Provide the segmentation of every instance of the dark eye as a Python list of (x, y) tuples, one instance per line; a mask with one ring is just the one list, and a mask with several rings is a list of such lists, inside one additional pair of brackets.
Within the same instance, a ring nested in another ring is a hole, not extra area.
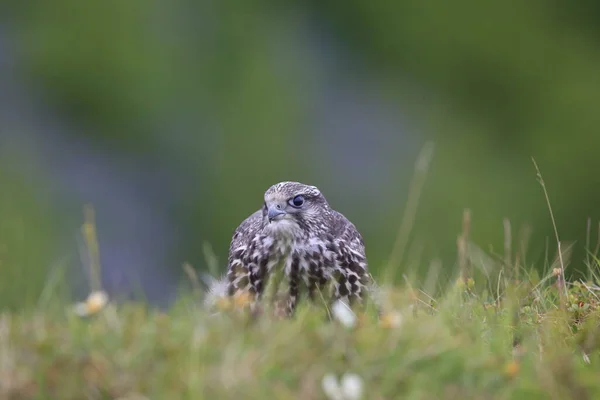
[(294, 207), (301, 207), (304, 203), (304, 198), (302, 195), (298, 195), (293, 198), (289, 200), (289, 204), (293, 206)]

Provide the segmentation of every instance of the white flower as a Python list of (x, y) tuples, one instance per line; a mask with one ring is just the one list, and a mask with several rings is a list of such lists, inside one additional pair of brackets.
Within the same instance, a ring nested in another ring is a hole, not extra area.
[(329, 399), (330, 400), (344, 400), (342, 389), (341, 389), (337, 379), (334, 375), (328, 374), (323, 377), (322, 383), (322, 387), (324, 392)]
[(342, 378), (340, 384), (334, 375), (330, 374), (323, 377), (322, 386), (324, 392), (329, 400), (359, 400), (362, 398), (363, 388), (363, 383), (361, 377), (353, 373), (345, 373)]
[(358, 400), (362, 397), (363, 387), (363, 383), (361, 378), (357, 374), (351, 373), (345, 373), (341, 380), (342, 391), (344, 395), (346, 400)]
[(583, 352), (582, 355), (583, 359), (586, 364), (591, 364), (591, 361), (589, 355), (587, 353)]
[(228, 298), (227, 294), (228, 286), (228, 282), (226, 278), (216, 279), (206, 274), (203, 278), (204, 282), (209, 285), (208, 291), (205, 296), (204, 303), (205, 307), (211, 309), (218, 305), (221, 300)]
[(347, 304), (340, 300), (337, 300), (333, 305), (331, 310), (335, 318), (342, 323), (345, 327), (350, 328), (354, 327), (357, 322), (357, 317)]
[(90, 293), (86, 300), (83, 302), (76, 303), (74, 307), (74, 312), (78, 315), (84, 317), (92, 315), (98, 312), (104, 308), (108, 302), (108, 295), (103, 291), (95, 291)]

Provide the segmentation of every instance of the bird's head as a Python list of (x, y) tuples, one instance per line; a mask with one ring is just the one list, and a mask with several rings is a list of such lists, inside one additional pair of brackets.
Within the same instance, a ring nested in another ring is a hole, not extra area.
[(311, 226), (314, 226), (318, 219), (324, 217), (329, 207), (325, 198), (317, 187), (295, 182), (281, 182), (272, 186), (265, 192), (264, 199), (264, 204), (262, 209), (264, 226), (267, 231), (293, 234), (298, 229), (305, 231), (309, 230)]

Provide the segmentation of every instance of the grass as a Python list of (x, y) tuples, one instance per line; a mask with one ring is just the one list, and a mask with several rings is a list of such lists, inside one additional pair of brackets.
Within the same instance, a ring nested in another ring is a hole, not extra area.
[[(457, 279), (440, 282), (440, 267), (436, 263), (423, 283), (405, 277), (402, 284), (390, 285), (393, 269), (402, 263), (431, 150), (427, 147), (419, 158), (408, 214), (414, 216), (403, 220), (395, 247), (381, 274), (380, 297), (383, 314), (380, 318), (372, 307), (350, 315), (351, 324), (321, 304), (302, 302), (292, 319), (275, 318), (267, 311), (258, 316), (249, 312), (246, 304), (217, 298), (208, 303), (195, 270), (187, 264), (183, 267), (194, 288), (168, 310), (158, 310), (145, 303), (105, 301), (96, 291), (100, 288), (100, 262), (93, 211), (87, 207), (83, 234), (90, 257), (90, 288), (95, 295), (86, 303), (75, 306), (61, 302), (49, 283), (34, 310), (0, 313), (0, 399), (342, 399), (533, 399), (600, 398), (600, 310), (599, 261), (591, 252), (585, 261), (587, 280), (566, 279), (569, 249), (562, 245), (553, 219), (558, 252), (554, 263), (548, 263), (542, 276), (523, 262), (527, 238), (523, 236), (517, 249), (513, 249), (510, 222), (504, 221), (505, 234), (504, 255), (490, 255), (477, 248), (470, 240), (470, 212), (464, 211), (462, 232), (457, 239)], [(330, 391), (341, 387), (339, 378), (353, 374), (354, 388), (343, 397)], [(219, 271), (212, 257), (207, 261), (213, 276)], [(536, 164), (538, 178), (545, 193), (545, 186)]]
[(566, 299), (561, 294), (561, 271), (551, 270), (542, 280), (529, 273), (527, 279), (517, 280), (509, 277), (492, 282), (458, 279), (434, 297), (408, 284), (396, 287), (384, 287), (386, 314), (394, 311), (403, 317), (395, 324), (384, 324), (371, 309), (357, 315), (357, 325), (348, 328), (337, 320), (328, 321), (326, 308), (304, 302), (292, 320), (271, 318), (266, 314), (255, 318), (242, 308), (222, 307), (220, 311), (207, 309), (197, 295), (187, 294), (168, 311), (155, 310), (143, 303), (110, 303), (96, 313), (83, 318), (73, 313), (71, 308), (50, 302), (28, 313), (5, 313), (0, 316), (0, 398), (121, 399), (127, 398), (172, 399), (235, 398), (326, 399), (321, 383), (326, 375), (340, 376), (348, 372), (358, 374), (363, 384), (363, 399), (409, 398), (413, 399), (593, 398), (600, 396), (600, 358), (598, 353), (599, 289), (590, 282), (567, 282), (568, 294)]

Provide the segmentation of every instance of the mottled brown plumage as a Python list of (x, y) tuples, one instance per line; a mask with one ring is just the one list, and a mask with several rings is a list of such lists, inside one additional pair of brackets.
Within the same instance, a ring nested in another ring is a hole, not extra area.
[(282, 182), (270, 187), (265, 193), (263, 207), (244, 220), (235, 231), (230, 245), (227, 276), (228, 284), (228, 295), (233, 296), (247, 290), (259, 300), (274, 268), (282, 268), (288, 284), (287, 314), (291, 315), (294, 311), (303, 285), (307, 288), (307, 296), (314, 299), (317, 290), (322, 290), (329, 281), (333, 283), (333, 299), (341, 299), (351, 303), (364, 298), (370, 278), (363, 240), (355, 226), (340, 213), (331, 208), (325, 198), (316, 187), (294, 182)]

